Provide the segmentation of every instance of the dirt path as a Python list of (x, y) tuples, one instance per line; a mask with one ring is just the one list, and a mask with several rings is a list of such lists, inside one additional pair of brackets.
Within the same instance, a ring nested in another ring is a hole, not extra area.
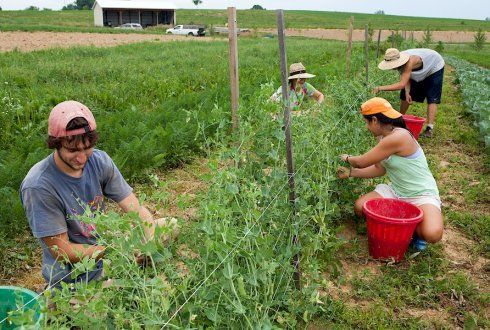
[[(348, 40), (348, 30), (334, 29), (286, 29), (286, 36), (299, 36), (323, 39), (340, 40)], [(454, 31), (432, 31), (432, 38), (434, 42), (459, 43), (470, 42), (474, 42), (474, 32)], [(424, 36), (424, 31), (398, 31), (402, 36), (407, 39), (413, 38), (418, 41), (422, 41)], [(353, 36), (352, 34), (353, 41), (364, 41), (365, 30), (353, 30)], [(391, 36), (391, 31), (383, 30), (380, 37), (381, 42)], [(257, 32), (277, 34), (277, 29), (262, 29)], [(377, 29), (373, 35), (373, 40), (377, 40), (378, 32)], [(490, 32), (486, 32), (487, 41), (490, 39)]]
[[(197, 38), (193, 37), (169, 35), (131, 34), (78, 33), (52, 32), (0, 32), (0, 52), (6, 52), (14, 50), (23, 51), (29, 51), (57, 47), (67, 48), (72, 46), (91, 45), (99, 47), (109, 47), (128, 43), (156, 41), (157, 42), (174, 41), (178, 40), (209, 41), (214, 40), (209, 37), (203, 37)], [(286, 36), (300, 36), (324, 39), (337, 40), (347, 40), (347, 30), (333, 29), (286, 29)], [(470, 32), (452, 31), (432, 31), (432, 37), (435, 42), (473, 42), (474, 38), (474, 33)], [(423, 39), (423, 31), (411, 31), (409, 32), (401, 32), (404, 37), (411, 38), (413, 32), (413, 37), (419, 41)], [(353, 30), (353, 41), (364, 41), (364, 30)], [(273, 29), (258, 29), (257, 33), (264, 33), (277, 34), (277, 30)], [(389, 31), (382, 31), (381, 36), (381, 40), (385, 40), (392, 33)], [(486, 32), (487, 40), (490, 40), (490, 33)], [(377, 32), (373, 38), (377, 39)]]
[(169, 35), (135, 34), (114, 34), (92, 33), (74, 33), (52, 32), (0, 32), (0, 52), (4, 52), (16, 50), (25, 52), (58, 47), (66, 48), (74, 46), (86, 46), (109, 47), (124, 44), (140, 42), (160, 42), (181, 40), (190, 41), (208, 41), (212, 38), (204, 37), (193, 37)]

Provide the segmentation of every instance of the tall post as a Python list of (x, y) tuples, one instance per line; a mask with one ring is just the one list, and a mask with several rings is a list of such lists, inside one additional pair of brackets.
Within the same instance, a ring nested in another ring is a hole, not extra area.
[(348, 39), (347, 62), (347, 76), (350, 76), (350, 68), (351, 58), (352, 40), (353, 26), (354, 22), (354, 18), (352, 15), (350, 18), (349, 32)]
[(366, 87), (368, 87), (368, 76), (369, 58), (369, 37), (368, 26), (366, 23), (365, 28), (365, 61), (366, 79)]
[(391, 31), (391, 38), (392, 44), (392, 48), (394, 48), (394, 31)]
[[(277, 13), (278, 39), (279, 43), (280, 63), (282, 88), (282, 97), (284, 108), (284, 116), (285, 134), (288, 182), (290, 190), (289, 193), (289, 201), (293, 209), (292, 216), (294, 217), (296, 213), (296, 199), (294, 173), (294, 164), (292, 146), (291, 121), (290, 111), (288, 75), (286, 50), (285, 43), (285, 34), (283, 10), (279, 9)], [(299, 254), (296, 254), (293, 258), (292, 262), (295, 269), (294, 276), (295, 288), (300, 289), (300, 267)], [(298, 238), (295, 233), (293, 236), (293, 244), (298, 245)]]
[(379, 54), (380, 42), (381, 32), (381, 28), (378, 32), (377, 44), (376, 53), (376, 60), (378, 63), (379, 58)]
[(239, 87), (238, 72), (238, 59), (237, 40), (236, 17), (236, 7), (228, 7), (228, 32), (229, 38), (230, 60), (230, 75), (231, 91), (232, 121), (232, 125), (233, 131), (236, 131), (238, 127), (237, 111), (238, 107)]

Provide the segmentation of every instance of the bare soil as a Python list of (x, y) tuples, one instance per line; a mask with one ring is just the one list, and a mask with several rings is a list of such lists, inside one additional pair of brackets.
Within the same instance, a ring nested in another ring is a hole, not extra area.
[(85, 46), (108, 47), (124, 44), (142, 42), (159, 42), (183, 40), (204, 41), (208, 41), (212, 39), (208, 37), (193, 37), (170, 35), (136, 34), (114, 34), (92, 33), (78, 33), (50, 32), (16, 32), (0, 32), (0, 52), (6, 52), (16, 50), (26, 52), (50, 48), (66, 48), (76, 46)]
[[(286, 29), (286, 36), (300, 36), (313, 38), (337, 40), (348, 40), (348, 30), (336, 29)], [(474, 32), (454, 31), (432, 31), (432, 40), (435, 42), (457, 43), (474, 42)], [(424, 31), (399, 31), (400, 34), (406, 39), (415, 38), (413, 40), (422, 41), (424, 36)], [(364, 41), (365, 37), (365, 31), (357, 29), (352, 31), (352, 41)], [(381, 31), (380, 40), (385, 40), (391, 35), (391, 31), (384, 30)], [(277, 34), (277, 29), (262, 29), (257, 32)], [(373, 40), (377, 40), (378, 36), (378, 30), (373, 35)], [(486, 31), (487, 41), (490, 37), (490, 33)]]
[[(209, 41), (214, 40), (210, 37), (193, 37), (170, 35), (128, 34), (79, 33), (51, 32), (0, 32), (0, 52), (5, 52), (16, 50), (25, 52), (43, 49), (61, 47), (65, 48), (75, 46), (84, 46), (109, 47), (124, 44), (140, 42), (161, 42), (183, 40), (187, 41), (191, 40), (196, 41)], [(339, 29), (286, 29), (286, 36), (300, 36), (324, 39), (337, 40), (348, 40), (348, 31)], [(440, 41), (449, 43), (474, 42), (474, 33), (470, 32), (454, 31), (432, 31), (432, 39), (436, 42)], [(413, 38), (419, 41), (423, 39), (423, 31), (411, 31), (409, 32), (401, 32), (405, 38)], [(353, 41), (360, 41), (364, 40), (364, 30), (353, 30)], [(277, 30), (273, 29), (259, 29), (257, 33), (264, 33), (277, 34)], [(381, 40), (385, 40), (391, 34), (390, 31), (381, 31)], [(486, 32), (487, 40), (490, 40), (490, 33)], [(377, 33), (374, 34), (373, 39), (377, 39)]]

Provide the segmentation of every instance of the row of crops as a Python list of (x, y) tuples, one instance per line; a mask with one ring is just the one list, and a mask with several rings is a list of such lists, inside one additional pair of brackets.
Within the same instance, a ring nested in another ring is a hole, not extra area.
[[(105, 274), (114, 281), (110, 287), (102, 287), (102, 283), (77, 284), (75, 293), (69, 285), (49, 300), (58, 307), (44, 327), (56, 329), (73, 325), (88, 329), (96, 328), (155, 329), (163, 328), (297, 328), (320, 315), (339, 324), (343, 310), (342, 304), (320, 294), (326, 272), (333, 277), (340, 271), (338, 255), (342, 242), (335, 236), (340, 220), (351, 215), (353, 198), (366, 191), (369, 180), (340, 182), (335, 175), (340, 153), (360, 153), (372, 143), (358, 111), (360, 104), (370, 96), (362, 74), (364, 50), (355, 48), (351, 66), (354, 78), (345, 79), (344, 44), (314, 40), (288, 40), (288, 61), (302, 61), (309, 71), (318, 76), (311, 82), (326, 95), (326, 104), (308, 104), (302, 116), (294, 117), (292, 126), (297, 197), (295, 213), (289, 204), (283, 126), (280, 107), (266, 101), (279, 84), (279, 59), (276, 40), (257, 39), (239, 41), (240, 103), (240, 127), (233, 135), (230, 131), (228, 64), (227, 43), (151, 43), (117, 47), (109, 49), (81, 48), (37, 52), (26, 54), (14, 52), (0, 56), (0, 82), (5, 87), (2, 91), (0, 178), (1, 194), (5, 203), (0, 207), (0, 233), (9, 240), (28, 228), (16, 192), (29, 167), (49, 153), (43, 145), (47, 129), (47, 117), (52, 106), (65, 99), (75, 99), (87, 104), (95, 114), (101, 136), (99, 147), (111, 155), (126, 177), (143, 184), (163, 186), (165, 182), (155, 182), (154, 171), (188, 161), (197, 155), (209, 159), (210, 174), (203, 177), (209, 188), (199, 199), (198, 221), (183, 225), (178, 241), (165, 245), (157, 241), (142, 246), (142, 230), (132, 230), (133, 215), (105, 214), (95, 219), (85, 218), (85, 222), (96, 221), (101, 242), (108, 246)], [(130, 255), (135, 248), (152, 257), (152, 267), (140, 268)], [(299, 291), (294, 288), (292, 257), (299, 252), (302, 286)], [(371, 85), (377, 85), (391, 73), (377, 71), (370, 73)], [(160, 193), (148, 190), (146, 203), (163, 203)], [(74, 275), (94, 267), (93, 259), (80, 262)], [(78, 301), (75, 307), (68, 302), (74, 298)], [(293, 244), (293, 237), (298, 237), (298, 244)]]
[[(84, 328), (95, 328), (103, 319), (110, 328), (158, 328), (167, 323), (187, 327), (210, 325), (217, 328), (270, 327), (275, 324), (294, 328), (300, 318), (306, 321), (326, 307), (321, 302), (316, 289), (322, 271), (339, 269), (335, 254), (340, 245), (335, 235), (335, 222), (350, 209), (355, 187), (350, 183), (341, 183), (334, 177), (340, 151), (355, 153), (365, 146), (354, 141), (368, 141), (357, 108), (367, 95), (364, 85), (343, 80), (345, 66), (339, 59), (343, 48), (325, 42), (291, 40), (288, 46), (292, 61), (303, 61), (310, 71), (318, 74), (313, 83), (327, 95), (327, 104), (306, 110), (309, 114), (296, 118), (293, 125), (295, 158), (297, 166), (297, 214), (292, 213), (287, 198), (283, 124), (281, 119), (272, 120), (271, 115), (282, 110), (266, 100), (279, 84), (279, 61), (276, 40), (240, 40), (240, 130), (231, 136), (230, 131), (227, 43), (213, 43), (143, 44), (106, 49), (84, 48), (44, 51), (25, 54), (13, 52), (0, 57), (0, 79), (2, 83), (1, 162), (0, 182), (4, 202), (1, 213), (2, 235), (10, 239), (26, 229), (26, 222), (18, 200), (17, 189), (29, 168), (50, 152), (44, 146), (48, 114), (52, 106), (65, 99), (76, 99), (86, 104), (95, 112), (101, 137), (99, 148), (108, 151), (127, 178), (144, 183), (155, 169), (169, 167), (198, 155), (210, 157), (209, 189), (199, 208), (200, 221), (184, 227), (179, 238), (198, 256), (192, 259), (179, 256), (177, 243), (165, 247), (157, 243), (140, 246), (141, 231), (130, 230), (131, 216), (121, 217), (112, 213), (96, 219), (101, 240), (109, 245), (105, 274), (114, 280), (114, 286), (102, 289), (100, 282), (77, 286), (76, 297), (81, 304), (73, 311), (68, 301), (72, 296), (69, 286), (53, 299), (60, 312), (52, 316), (50, 326), (56, 328), (65, 324), (75, 324)], [(291, 257), (300, 251), (304, 290), (295, 290), (291, 280)], [(134, 248), (153, 256), (153, 268), (140, 269), (128, 255)], [(93, 261), (88, 260), (79, 264), (80, 273), (93, 266)], [(362, 66), (361, 58), (353, 57), (353, 70)], [(147, 203), (158, 203), (158, 196), (149, 193)], [(182, 264), (190, 271), (183, 277), (178, 271)], [(299, 245), (292, 245), (292, 235), (299, 235)]]
[(455, 57), (447, 57), (447, 62), (455, 68), (456, 83), (459, 85), (465, 106), (468, 112), (474, 117), (475, 125), (478, 129), (480, 133), (480, 139), (484, 142), (487, 152), (490, 152), (490, 100), (487, 95), (490, 95), (490, 70), (484, 68)]

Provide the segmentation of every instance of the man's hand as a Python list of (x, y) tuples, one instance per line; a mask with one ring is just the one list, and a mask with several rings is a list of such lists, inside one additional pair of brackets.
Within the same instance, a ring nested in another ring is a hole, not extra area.
[(139, 251), (137, 250), (133, 252), (133, 253), (136, 259), (136, 261), (140, 267), (144, 268), (152, 265), (152, 260), (151, 256), (144, 255)]
[(339, 179), (346, 179), (350, 177), (350, 169), (346, 167), (340, 166), (337, 169), (337, 174)]
[(413, 102), (411, 95), (408, 93), (406, 93), (406, 101), (410, 106)]

